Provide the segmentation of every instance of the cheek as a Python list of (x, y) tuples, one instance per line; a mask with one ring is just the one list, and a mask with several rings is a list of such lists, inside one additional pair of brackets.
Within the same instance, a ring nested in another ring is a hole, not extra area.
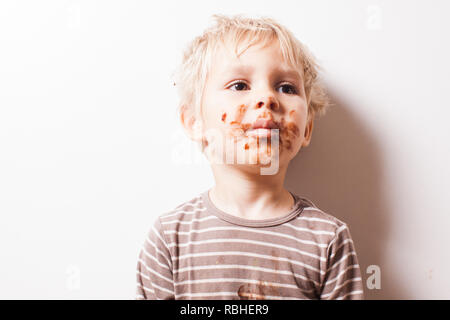
[(234, 121), (239, 122), (241, 122), (244, 116), (246, 111), (248, 108), (248, 106), (244, 104), (241, 104), (230, 110), (225, 111), (225, 110), (222, 111), (221, 116), (221, 121), (225, 123), (229, 112), (230, 115), (230, 122)]
[(287, 124), (286, 129), (289, 135), (290, 136), (294, 138), (298, 137), (299, 135), (300, 130), (296, 123), (294, 122), (290, 122), (288, 123)]
[(235, 135), (241, 131), (245, 131), (252, 125), (248, 124), (242, 124), (242, 120), (249, 106), (242, 104), (237, 106), (231, 111), (222, 111), (219, 116), (221, 118), (219, 119), (221, 123), (230, 127), (230, 131), (231, 135)]
[(248, 106), (244, 104), (242, 104), (237, 108), (236, 117), (235, 115), (236, 121), (241, 122), (245, 114), (247, 109), (248, 109)]
[(281, 126), (281, 131), (280, 142), (287, 150), (292, 151), (294, 146), (298, 144), (298, 141), (300, 137), (300, 133), (301, 129), (298, 125), (301, 121), (297, 110), (290, 110), (287, 119), (282, 119), (280, 126)]

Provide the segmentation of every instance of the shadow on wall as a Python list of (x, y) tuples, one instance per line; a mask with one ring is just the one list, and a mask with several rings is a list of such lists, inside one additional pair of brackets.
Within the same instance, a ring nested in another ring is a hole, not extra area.
[[(383, 167), (383, 160), (379, 143), (374, 135), (365, 128), (363, 122), (350, 113), (353, 108), (331, 90), (328, 92), (334, 105), (329, 109), (325, 116), (317, 118), (314, 125), (311, 143), (307, 148), (302, 149), (290, 163), (286, 177), (285, 187), (301, 196), (308, 198), (319, 208), (345, 222), (349, 227), (356, 249), (361, 269), (366, 299), (409, 299), (408, 294), (401, 286), (395, 276), (398, 270), (389, 270), (383, 267), (388, 258), (384, 253), (384, 249), (389, 246), (390, 225), (389, 221), (392, 214), (389, 207), (389, 196), (384, 193), (385, 187)], [(378, 265), (381, 270), (381, 289), (368, 289), (367, 282), (373, 271), (368, 273), (366, 268), (371, 265)]]

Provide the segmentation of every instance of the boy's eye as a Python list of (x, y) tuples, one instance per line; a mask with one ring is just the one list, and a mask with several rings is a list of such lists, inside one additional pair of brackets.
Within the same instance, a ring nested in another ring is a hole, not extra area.
[(247, 86), (244, 82), (237, 82), (233, 83), (230, 87), (230, 88), (234, 88), (234, 91), (239, 91), (244, 90), (248, 87)]
[(280, 86), (282, 93), (291, 94), (295, 94), (296, 92), (296, 88), (294, 86), (286, 84), (284, 84)]
[[(228, 87), (234, 91), (237, 91), (248, 90), (248, 88), (247, 84), (241, 81), (237, 82), (235, 82)], [(296, 94), (297, 92), (296, 88), (292, 85), (288, 84), (283, 84), (278, 88), (281, 88), (281, 92), (287, 94)]]

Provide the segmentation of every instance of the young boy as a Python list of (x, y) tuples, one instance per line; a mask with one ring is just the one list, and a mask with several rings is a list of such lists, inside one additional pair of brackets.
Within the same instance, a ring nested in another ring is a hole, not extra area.
[(210, 162), (216, 185), (155, 219), (139, 255), (137, 267), (137, 299), (363, 299), (363, 286), (357, 257), (348, 226), (343, 222), (317, 208), (312, 202), (285, 189), (283, 185), (288, 165), (301, 148), (309, 146), (315, 114), (323, 115), (328, 104), (327, 96), (317, 77), (319, 68), (312, 55), (286, 28), (269, 18), (252, 19), (239, 16), (230, 17), (215, 15), (216, 23), (193, 41), (185, 52), (176, 83), (180, 93), (180, 120), (187, 134), (195, 141), (201, 143), (202, 149)]

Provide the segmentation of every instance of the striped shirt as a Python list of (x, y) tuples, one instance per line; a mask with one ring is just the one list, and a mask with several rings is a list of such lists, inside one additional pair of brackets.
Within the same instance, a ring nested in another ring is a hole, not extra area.
[(357, 256), (348, 226), (337, 218), (320, 210), (309, 200), (291, 193), (295, 200), (295, 204), (289, 213), (283, 216), (269, 219), (259, 220), (244, 219), (221, 211), (211, 201), (208, 190), (156, 218), (149, 231), (139, 254), (137, 266), (137, 292), (136, 299), (337, 299), (363, 299), (363, 285)]

